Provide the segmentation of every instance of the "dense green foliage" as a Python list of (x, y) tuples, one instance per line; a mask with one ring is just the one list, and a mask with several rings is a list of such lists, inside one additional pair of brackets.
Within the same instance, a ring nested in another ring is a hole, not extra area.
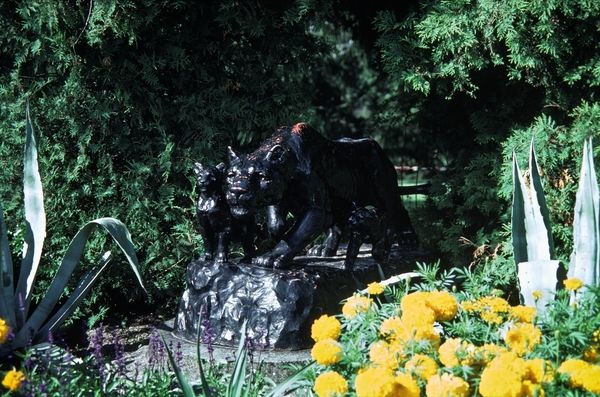
[(459, 237), (464, 236), (478, 244), (493, 242), (503, 238), (501, 224), (507, 221), (510, 187), (510, 152), (518, 146), (520, 153), (534, 134), (546, 183), (559, 190), (549, 194), (550, 212), (556, 215), (554, 234), (558, 240), (559, 251), (563, 260), (569, 248), (568, 224), (575, 189), (572, 178), (584, 136), (598, 135), (597, 120), (600, 115), (597, 103), (600, 80), (598, 30), (600, 19), (600, 3), (586, 1), (464, 1), (423, 1), (408, 18), (398, 19), (390, 12), (379, 12), (376, 23), (384, 68), (393, 82), (398, 96), (408, 95), (414, 98), (414, 119), (419, 127), (419, 142), (446, 161), (451, 171), (437, 178), (430, 216), (434, 229), (427, 232), (455, 261), (460, 262), (469, 251), (457, 245)]
[[(70, 237), (86, 220), (109, 214), (127, 223), (138, 246), (142, 271), (150, 289), (150, 306), (155, 307), (165, 296), (175, 298), (181, 293), (184, 266), (201, 251), (201, 241), (193, 227), (193, 186), (191, 167), (194, 161), (221, 161), (227, 144), (239, 145), (270, 133), (276, 126), (305, 119), (315, 122), (313, 101), (315, 82), (334, 70), (315, 71), (311, 67), (318, 58), (331, 67), (335, 60), (349, 59), (344, 69), (355, 70), (351, 63), (358, 56), (336, 45), (336, 33), (331, 24), (322, 23), (322, 30), (312, 29), (309, 21), (327, 16), (328, 8), (311, 8), (304, 5), (270, 5), (231, 1), (213, 3), (115, 0), (106, 2), (28, 1), (5, 2), (0, 5), (1, 43), (0, 106), (0, 157), (4, 171), (0, 177), (0, 189), (10, 233), (20, 236), (18, 206), (22, 139), (24, 102), (29, 98), (40, 136), (39, 145), (42, 178), (45, 183), (49, 236), (40, 274), (42, 291)], [(139, 302), (146, 299), (133, 288), (134, 280), (115, 273), (102, 284), (103, 293), (92, 296), (93, 305), (107, 305), (111, 302)], [(89, 259), (96, 257), (104, 240), (94, 241)], [(334, 111), (330, 103), (326, 112)]]

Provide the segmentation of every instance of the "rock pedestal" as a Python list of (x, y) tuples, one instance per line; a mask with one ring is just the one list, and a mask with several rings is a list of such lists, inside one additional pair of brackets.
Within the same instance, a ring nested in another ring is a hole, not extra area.
[[(252, 343), (266, 349), (299, 349), (310, 347), (310, 327), (313, 321), (324, 313), (335, 314), (340, 312), (340, 301), (352, 295), (357, 288), (356, 281), (342, 269), (343, 257), (326, 259), (320, 258), (300, 257), (295, 259), (292, 267), (287, 270), (264, 269), (253, 265), (232, 263), (221, 264), (200, 260), (189, 263), (187, 273), (187, 287), (181, 299), (175, 323), (175, 331), (187, 339), (196, 340), (199, 326), (204, 342), (210, 334), (212, 344), (237, 346), (243, 322), (247, 321), (247, 334)], [(379, 279), (376, 263), (370, 258), (362, 258), (355, 263), (354, 274), (364, 284)]]

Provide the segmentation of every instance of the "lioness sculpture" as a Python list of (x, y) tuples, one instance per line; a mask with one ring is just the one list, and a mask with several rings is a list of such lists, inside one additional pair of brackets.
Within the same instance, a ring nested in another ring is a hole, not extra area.
[[(372, 139), (344, 139), (335, 141), (327, 139), (307, 124), (300, 123), (290, 127), (281, 127), (260, 145), (253, 153), (239, 156), (229, 147), (229, 162), (226, 178), (226, 198), (233, 216), (244, 218), (260, 208), (268, 208), (268, 227), (272, 236), (282, 238), (273, 249), (254, 259), (255, 263), (268, 267), (284, 267), (318, 234), (335, 225), (344, 224), (355, 208), (370, 205), (379, 209), (388, 223), (384, 226), (394, 234), (400, 228), (413, 230), (408, 215), (399, 198), (395, 169), (379, 145)], [(283, 231), (284, 217), (289, 212), (294, 216), (295, 222), (289, 230)]]

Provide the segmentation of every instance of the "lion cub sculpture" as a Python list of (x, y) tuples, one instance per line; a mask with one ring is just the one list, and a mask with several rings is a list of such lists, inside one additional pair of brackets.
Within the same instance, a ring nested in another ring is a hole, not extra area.
[(238, 218), (233, 222), (229, 207), (225, 199), (223, 188), (225, 164), (221, 163), (216, 166), (206, 166), (200, 163), (195, 163), (194, 170), (199, 194), (196, 209), (196, 215), (200, 232), (203, 238), (205, 251), (205, 260), (213, 260), (218, 263), (223, 263), (228, 261), (229, 246), (232, 241), (240, 242), (244, 251), (244, 256), (241, 261), (249, 260), (253, 256), (255, 251), (254, 244), (255, 228), (253, 216)]

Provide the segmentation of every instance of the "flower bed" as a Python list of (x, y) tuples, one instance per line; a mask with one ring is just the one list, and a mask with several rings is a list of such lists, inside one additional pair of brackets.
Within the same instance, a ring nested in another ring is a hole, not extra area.
[[(365, 292), (348, 298), (338, 316), (323, 315), (312, 324), (312, 336), (315, 342), (311, 353), (318, 366), (313, 378), (313, 389), (319, 397), (345, 395), (363, 397), (407, 396), (447, 397), (454, 396), (513, 397), (522, 396), (583, 396), (600, 394), (600, 369), (597, 350), (600, 345), (600, 324), (599, 289), (582, 288), (579, 280), (569, 279), (542, 316), (538, 316), (536, 307), (510, 305), (506, 300), (494, 293), (482, 296), (466, 291), (435, 290), (436, 283), (424, 284), (416, 291), (372, 284)], [(570, 293), (578, 294), (575, 304), (568, 303)]]

